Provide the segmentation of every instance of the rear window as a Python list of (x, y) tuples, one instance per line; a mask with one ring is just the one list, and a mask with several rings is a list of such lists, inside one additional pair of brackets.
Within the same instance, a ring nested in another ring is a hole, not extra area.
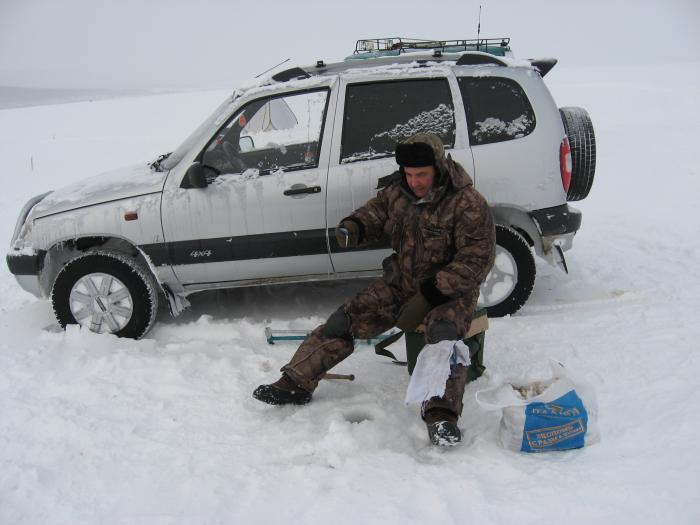
[(379, 82), (360, 84), (352, 84), (347, 87), (341, 149), (341, 163), (386, 157), (394, 154), (396, 144), (419, 132), (431, 132), (440, 136), (445, 146), (450, 147), (454, 146), (455, 129), (453, 105), (447, 79), (418, 79), (416, 80)]
[(536, 123), (534, 112), (528, 99), (520, 85), (511, 79), (490, 77), (486, 78), (460, 77), (458, 81), (467, 116), (470, 144), (479, 145), (518, 139), (526, 136), (534, 131)]

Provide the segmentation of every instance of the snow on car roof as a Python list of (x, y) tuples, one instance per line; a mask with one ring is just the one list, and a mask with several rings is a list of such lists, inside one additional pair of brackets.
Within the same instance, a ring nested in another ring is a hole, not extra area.
[(463, 57), (486, 57), (493, 58), (494, 62), (490, 64), (483, 63), (470, 65), (492, 65), (510, 67), (532, 67), (531, 61), (509, 57), (494, 57), (485, 53), (477, 52), (464, 52), (460, 53), (448, 53), (437, 56), (432, 53), (412, 53), (399, 56), (374, 58), (362, 60), (347, 60), (325, 64), (322, 60), (313, 65), (294, 67), (273, 75), (260, 83), (265, 84), (285, 82), (306, 77), (325, 76), (354, 72), (358, 74), (375, 73), (382, 71), (392, 73), (399, 72), (407, 72), (417, 68), (436, 67), (455, 67)]

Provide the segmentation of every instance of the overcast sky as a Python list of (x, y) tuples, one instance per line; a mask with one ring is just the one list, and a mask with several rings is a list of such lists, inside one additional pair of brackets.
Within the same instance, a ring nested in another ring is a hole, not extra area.
[(607, 0), (515, 0), (367, 1), (357, 0), (335, 3), (330, 0), (251, 0), (244, 2), (233, 0), (0, 0), (0, 86), (99, 88), (176, 88), (233, 86), (290, 57), (289, 65), (341, 58), (351, 53), (358, 38), (398, 36), (435, 39), (475, 38), (480, 3), (483, 7), (481, 37), (510, 37), (516, 57), (554, 56), (560, 60), (560, 67), (599, 64), (628, 64), (700, 61), (700, 0)]

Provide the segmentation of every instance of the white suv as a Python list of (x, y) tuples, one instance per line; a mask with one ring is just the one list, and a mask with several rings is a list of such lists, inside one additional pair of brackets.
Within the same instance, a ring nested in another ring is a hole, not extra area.
[(188, 306), (187, 295), (209, 289), (290, 282), (378, 276), (388, 243), (349, 249), (336, 245), (334, 226), (375, 194), (381, 178), (395, 171), (394, 145), (417, 132), (433, 132), (442, 137), (448, 153), (471, 173), (477, 189), (489, 200), (497, 225), (497, 255), (494, 267), (482, 289), (481, 300), (493, 317), (514, 313), (526, 302), (535, 280), (534, 252), (566, 270), (564, 255), (580, 225), (582, 215), (566, 202), (585, 198), (591, 188), (595, 165), (595, 143), (588, 113), (579, 108), (558, 109), (541, 77), (556, 63), (555, 59), (519, 61), (511, 58), (507, 39), (445, 42), (425, 42), (402, 39), (359, 40), (356, 53), (343, 62), (288, 69), (246, 90), (237, 90), (179, 147), (148, 165), (113, 172), (31, 199), (20, 213), (6, 262), (22, 287), (38, 296), (50, 297), (60, 325), (79, 323), (93, 330), (140, 338), (154, 322), (159, 296), (165, 298), (174, 316)]

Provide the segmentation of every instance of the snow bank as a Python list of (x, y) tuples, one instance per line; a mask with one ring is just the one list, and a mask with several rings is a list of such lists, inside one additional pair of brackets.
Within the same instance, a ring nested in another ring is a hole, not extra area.
[[(4, 267), (0, 275), (0, 523), (427, 523), (698, 523), (700, 519), (699, 389), (700, 227), (694, 212), (700, 177), (695, 151), (700, 132), (699, 67), (690, 64), (660, 68), (556, 69), (547, 77), (559, 105), (586, 106), (595, 124), (599, 150), (597, 178), (589, 199), (576, 205), (584, 211), (583, 227), (569, 256), (569, 277), (539, 262), (536, 288), (528, 305), (513, 318), (492, 320), (485, 357), (487, 375), (468, 387), (461, 423), (466, 442), (452, 450), (431, 447), (416, 408), (403, 405), (407, 371), (378, 357), (364, 344), (336, 371), (356, 374), (355, 382), (325, 381), (308, 407), (269, 407), (251, 399), (254, 386), (274, 379), (295, 348), (293, 344), (266, 345), (263, 327), (299, 329), (315, 326), (362, 283), (315, 284), (213, 292), (192, 297), (193, 308), (174, 321), (163, 311), (148, 338), (138, 342), (56, 327), (49, 304), (24, 294)], [(120, 165), (143, 161), (174, 148), (226, 93), (178, 95), (0, 111), (0, 152), (5, 164), (5, 189), (0, 194), (0, 230), (9, 243), (16, 215), (29, 196)], [(506, 451), (497, 444), (498, 416), (481, 410), (472, 398), (475, 391), (504, 377), (547, 374), (549, 357), (582, 371), (598, 392), (602, 441), (590, 448), (558, 454), (528, 455)]]

